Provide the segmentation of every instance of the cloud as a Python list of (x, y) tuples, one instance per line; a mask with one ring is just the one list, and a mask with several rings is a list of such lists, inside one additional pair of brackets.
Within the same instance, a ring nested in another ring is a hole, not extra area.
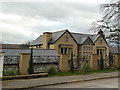
[(18, 2), (11, 2), (1, 3), (0, 18), (0, 32), (2, 32), (3, 38), (3, 42), (8, 43), (23, 43), (23, 42), (28, 40), (32, 40), (36, 38), (41, 34), (44, 32), (49, 31), (54, 31), (62, 29), (67, 29), (67, 28), (71, 31), (75, 32), (88, 33), (90, 27), (90, 23), (95, 20), (99, 18), (100, 18), (101, 15), (99, 11), (99, 5), (101, 2), (102, 4), (104, 0), (96, 0), (98, 1), (92, 0), (88, 1), (84, 0), (80, 0), (80, 2)]

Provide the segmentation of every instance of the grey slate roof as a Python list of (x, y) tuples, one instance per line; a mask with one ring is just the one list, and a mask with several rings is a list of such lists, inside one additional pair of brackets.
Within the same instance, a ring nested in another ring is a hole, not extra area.
[[(70, 32), (73, 37), (78, 44), (83, 44), (84, 41), (89, 37), (93, 42), (94, 43), (100, 35), (101, 34), (96, 34), (94, 35), (90, 34), (86, 34), (74, 33)], [(63, 31), (52, 32), (52, 39), (47, 43), (51, 44), (55, 42), (61, 35), (67, 31), (68, 30), (61, 30)], [(38, 45), (43, 44), (43, 35), (40, 36), (29, 45)]]
[[(32, 51), (29, 49), (1, 49), (0, 52), (4, 52), (4, 55), (7, 56), (8, 55), (13, 56), (17, 56), (21, 53), (29, 53)], [(52, 50), (48, 49), (50, 50), (44, 49), (34, 49), (33, 52), (33, 56), (55, 56), (59, 55), (57, 54), (56, 50)]]
[(30, 43), (30, 45), (38, 45), (43, 44), (43, 35), (40, 35), (37, 39)]
[[(118, 52), (118, 47), (109, 47), (110, 52), (113, 54), (119, 53)], [(119, 50), (120, 52), (120, 49)]]
[[(62, 30), (62, 31), (53, 32), (52, 34), (52, 38), (49, 42), (49, 44), (51, 44), (55, 42), (66, 30)], [(43, 44), (43, 35), (40, 35), (37, 39), (30, 43), (30, 45), (38, 45)]]
[(0, 44), (0, 48), (5, 49), (18, 49), (29, 48), (29, 46), (20, 44)]

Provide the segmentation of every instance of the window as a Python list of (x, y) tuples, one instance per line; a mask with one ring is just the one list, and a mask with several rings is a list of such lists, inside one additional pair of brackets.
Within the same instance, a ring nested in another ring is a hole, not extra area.
[(89, 41), (89, 46), (90, 44), (90, 39)]
[(99, 49), (97, 49), (97, 53), (99, 56)]
[(103, 54), (102, 51), (102, 49), (100, 49), (100, 55)]
[(66, 37), (66, 42), (68, 42), (68, 37)]
[(90, 50), (90, 45), (89, 47), (89, 52)]
[(84, 47), (84, 52), (85, 50), (85, 45)]
[(68, 50), (68, 54), (70, 54), (70, 47)]
[(63, 54), (63, 48), (61, 48), (61, 54)]
[(91, 52), (93, 50), (93, 46), (91, 46)]
[(100, 40), (100, 44), (102, 45), (102, 40)]
[(65, 54), (67, 54), (67, 48), (65, 48)]
[(86, 50), (88, 50), (88, 47), (86, 45)]
[(86, 46), (87, 44), (87, 39), (86, 41)]

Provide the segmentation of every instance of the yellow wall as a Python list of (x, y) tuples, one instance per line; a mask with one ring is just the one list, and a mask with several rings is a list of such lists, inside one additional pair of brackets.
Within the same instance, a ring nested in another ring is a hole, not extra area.
[[(106, 48), (106, 55), (109, 56), (109, 47), (101, 35), (96, 41), (95, 43), (94, 50), (95, 54), (97, 54), (97, 50), (96, 46), (105, 46)], [(102, 44), (100, 44), (100, 40), (102, 40)], [(98, 48), (100, 49), (104, 49), (105, 48)], [(105, 49), (104, 51), (105, 54)]]
[(52, 33), (46, 32), (44, 33), (43, 34), (43, 49), (49, 49), (48, 43), (49, 41), (52, 37)]
[(60, 55), (59, 68), (61, 72), (67, 72), (68, 70), (68, 54), (63, 54), (61, 55)]
[(19, 71), (21, 75), (25, 75), (28, 74), (29, 63), (30, 57), (30, 53), (20, 53), (20, 57), (19, 66)]
[(49, 47), (49, 49), (54, 49), (54, 44), (50, 44)]
[[(88, 38), (87, 40), (87, 44), (86, 46), (86, 41), (82, 44), (84, 45), (79, 45), (79, 58), (83, 58), (84, 54), (86, 58), (89, 58), (90, 55), (93, 54), (93, 45), (92, 41)], [(89, 46), (89, 42), (90, 40), (90, 44)], [(87, 57), (86, 55), (87, 52)], [(87, 47), (87, 48), (86, 49), (86, 47)], [(89, 49), (89, 47), (90, 47), (90, 48)], [(84, 50), (84, 48), (85, 48), (85, 49)]]
[[(59, 45), (62, 44), (68, 45), (72, 45), (74, 46), (63, 46), (67, 48), (68, 47), (68, 48), (71, 47), (73, 51), (73, 55), (74, 53), (76, 57), (78, 54), (78, 45), (67, 31), (66, 33), (63, 33), (65, 34), (60, 37), (62, 38), (60, 38), (56, 41), (54, 45), (54, 50), (55, 48), (57, 52), (60, 56), (60, 50)], [(68, 37), (68, 42), (66, 42), (66, 37)]]

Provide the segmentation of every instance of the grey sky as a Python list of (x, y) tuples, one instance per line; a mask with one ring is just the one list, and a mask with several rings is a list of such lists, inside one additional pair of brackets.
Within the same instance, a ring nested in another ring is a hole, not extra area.
[(102, 17), (101, 16), (100, 12), (101, 13), (99, 9), (99, 5), (106, 2), (107, 1), (101, 0), (79, 0), (79, 2), (37, 2), (4, 2), (0, 3), (1, 8), (0, 11), (0, 31), (2, 34), (2, 42), (5, 43), (24, 43), (25, 41), (32, 40), (36, 39), (38, 36), (44, 32), (49, 31), (49, 32), (61, 30), (66, 29), (68, 29), (73, 32), (85, 33), (89, 33), (90, 24), (94, 21)]

